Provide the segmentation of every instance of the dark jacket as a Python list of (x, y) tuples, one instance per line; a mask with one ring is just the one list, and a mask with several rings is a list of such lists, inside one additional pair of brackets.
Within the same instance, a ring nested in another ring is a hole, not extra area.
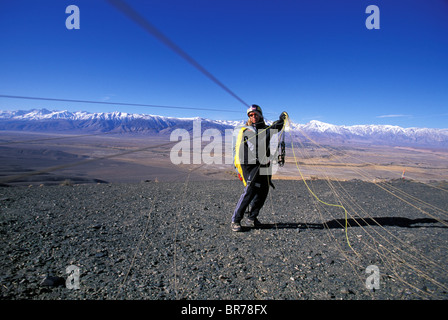
[(243, 182), (253, 181), (258, 175), (268, 176), (265, 180), (270, 182), (271, 170), (269, 170), (271, 158), (270, 142), (273, 135), (280, 131), (283, 127), (284, 121), (280, 119), (269, 126), (262, 122), (249, 126), (243, 127), (244, 132), (242, 135), (242, 141), (240, 141), (239, 156), (242, 174)]

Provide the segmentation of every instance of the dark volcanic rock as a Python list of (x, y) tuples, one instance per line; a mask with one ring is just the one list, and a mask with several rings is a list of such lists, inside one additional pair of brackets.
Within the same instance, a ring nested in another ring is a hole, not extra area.
[[(230, 218), (242, 190), (240, 181), (116, 184), (0, 188), (0, 233), (1, 237), (0, 284), (0, 298), (5, 299), (211, 299), (272, 299), (287, 300), (310, 299), (447, 299), (447, 253), (448, 229), (446, 221), (447, 202), (446, 191), (419, 183), (395, 181), (379, 185), (365, 182), (308, 181), (309, 186), (322, 201), (333, 204), (343, 204), (348, 214), (346, 221), (344, 209), (319, 203), (308, 191), (303, 181), (277, 181), (259, 217), (264, 224), (258, 229), (246, 228), (241, 234), (230, 231)], [(79, 290), (67, 289), (64, 279), (68, 265), (79, 269)], [(378, 267), (379, 289), (367, 289), (366, 282), (371, 273), (365, 271), (370, 264)], [(57, 278), (46, 277), (56, 273)]]
[(48, 275), (41, 283), (41, 286), (45, 286), (52, 287), (61, 286), (65, 284), (65, 279), (61, 277)]

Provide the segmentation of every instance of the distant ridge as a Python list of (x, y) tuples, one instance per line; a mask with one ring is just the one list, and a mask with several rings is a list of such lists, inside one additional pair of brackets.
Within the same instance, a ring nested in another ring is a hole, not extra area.
[(398, 126), (388, 125), (365, 125), (339, 126), (313, 120), (306, 124), (292, 124), (292, 131), (296, 132), (303, 137), (309, 137), (321, 140), (332, 142), (349, 143), (347, 142), (369, 143), (381, 145), (406, 146), (441, 147), (445, 148), (448, 147), (448, 129), (416, 128), (403, 128)]
[(183, 118), (167, 117), (155, 115), (139, 114), (120, 112), (92, 113), (81, 111), (76, 112), (62, 111), (50, 111), (46, 109), (34, 109), (26, 111), (22, 110), (16, 111), (0, 111), (0, 130), (15, 130), (41, 132), (88, 132), (141, 133), (163, 135), (169, 135), (173, 129), (185, 129), (191, 131), (192, 127), (192, 121), (197, 120), (201, 120), (201, 126), (203, 130), (210, 128), (214, 128), (224, 132), (225, 129), (231, 129), (237, 124), (236, 122), (216, 121), (200, 118)]
[[(175, 129), (181, 128), (191, 131), (193, 120), (200, 120), (202, 130), (213, 128), (223, 132), (243, 123), (243, 121), (212, 120), (201, 118), (180, 118), (120, 112), (92, 113), (81, 111), (76, 112), (62, 111), (52, 111), (45, 109), (31, 109), (33, 110), (0, 111), (0, 130), (46, 132), (65, 132), (69, 133), (90, 132), (141, 133), (159, 135), (168, 135)], [(320, 142), (341, 144), (350, 143), (365, 143), (383, 145), (433, 147), (448, 148), (448, 129), (414, 128), (405, 128), (389, 125), (365, 125), (339, 126), (313, 120), (305, 124), (291, 123), (290, 130), (291, 134), (301, 139), (312, 139)]]

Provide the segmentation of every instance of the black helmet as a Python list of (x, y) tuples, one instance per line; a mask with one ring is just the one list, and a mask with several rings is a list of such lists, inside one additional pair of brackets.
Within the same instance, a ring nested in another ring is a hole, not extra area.
[(248, 116), (251, 112), (255, 112), (258, 113), (260, 117), (263, 117), (262, 111), (261, 107), (255, 104), (251, 105), (247, 110), (247, 114)]

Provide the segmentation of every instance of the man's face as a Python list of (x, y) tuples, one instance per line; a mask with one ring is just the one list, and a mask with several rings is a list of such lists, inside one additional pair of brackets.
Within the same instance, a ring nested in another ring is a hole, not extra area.
[(258, 113), (254, 112), (252, 112), (248, 114), (249, 118), (251, 119), (252, 123), (258, 123), (260, 120), (260, 115), (259, 117)]

